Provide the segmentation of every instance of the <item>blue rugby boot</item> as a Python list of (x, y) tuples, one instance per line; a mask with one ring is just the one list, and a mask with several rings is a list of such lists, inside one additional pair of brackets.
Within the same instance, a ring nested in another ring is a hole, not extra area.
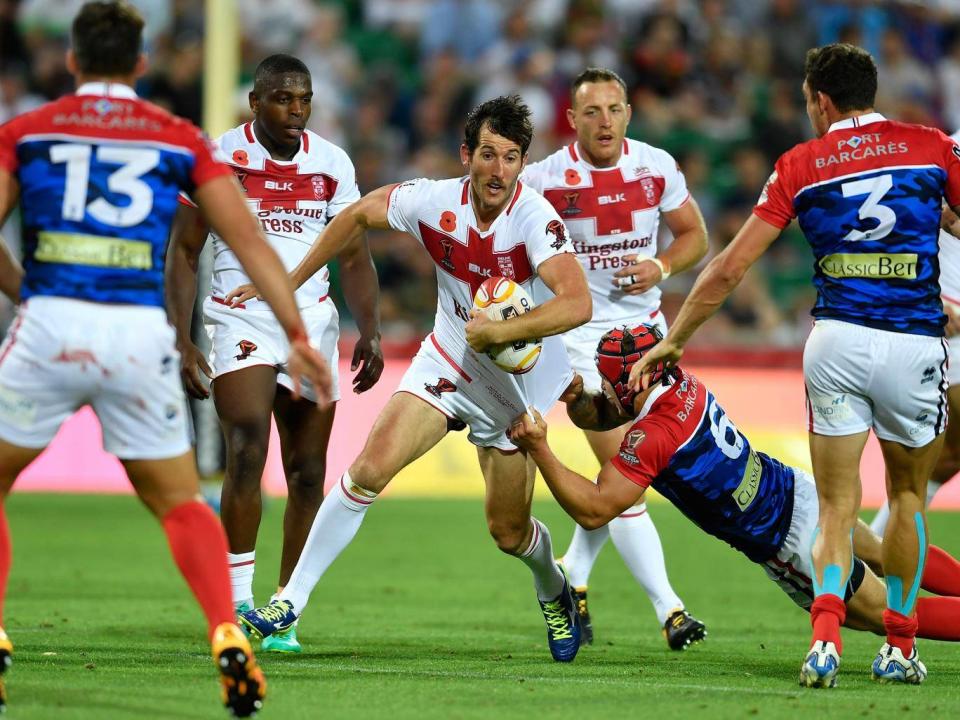
[(900, 649), (885, 642), (872, 664), (872, 671), (873, 679), (882, 683), (893, 682), (918, 685), (924, 681), (927, 675), (927, 671), (924, 664), (919, 660), (917, 649), (915, 644), (909, 657), (905, 657)]
[(576, 656), (581, 643), (581, 630), (579, 613), (568, 581), (564, 573), (564, 582), (562, 591), (557, 597), (549, 601), (538, 601), (546, 623), (548, 644), (554, 660), (560, 662), (572, 662)]
[(295, 624), (298, 618), (291, 603), (285, 600), (273, 600), (266, 606), (243, 613), (239, 616), (240, 624), (253, 636), (257, 638), (265, 638), (276, 633), (286, 631)]
[(800, 671), (799, 684), (804, 687), (817, 688), (832, 688), (836, 686), (836, 677), (840, 662), (840, 656), (834, 643), (826, 641), (815, 641), (804, 661)]

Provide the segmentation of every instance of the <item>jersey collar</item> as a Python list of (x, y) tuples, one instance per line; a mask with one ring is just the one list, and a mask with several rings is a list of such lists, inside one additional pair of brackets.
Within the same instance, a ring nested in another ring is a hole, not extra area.
[(653, 390), (648, 396), (640, 410), (635, 420), (643, 419), (650, 411), (654, 403), (662, 396), (673, 388), (674, 383), (670, 383), (668, 386), (661, 385)]
[(568, 153), (575, 162), (579, 162), (586, 168), (590, 170), (596, 170), (601, 172), (621, 168), (625, 162), (625, 158), (629, 153), (628, 139), (624, 138), (620, 156), (617, 162), (614, 166), (602, 168), (598, 168), (592, 165), (585, 157), (581, 151), (579, 146), (579, 142), (575, 141), (567, 146)]
[(832, 124), (827, 131), (828, 133), (837, 130), (857, 128), (871, 123), (885, 121), (886, 119), (882, 114), (875, 112), (871, 112), (859, 116), (855, 116), (838, 121)]
[[(246, 138), (250, 144), (256, 145), (262, 149), (266, 157), (270, 157), (269, 153), (264, 146), (260, 143), (255, 134), (253, 128), (255, 120), (243, 124), (243, 131)], [(301, 141), (299, 151), (289, 160), (272, 160), (273, 162), (282, 163), (296, 163), (301, 154), (305, 154), (309, 152), (309, 142), (306, 127), (301, 136)]]
[(122, 98), (127, 99), (135, 99), (138, 97), (136, 91), (130, 86), (120, 83), (99, 82), (87, 82), (77, 88), (75, 94), (79, 95)]

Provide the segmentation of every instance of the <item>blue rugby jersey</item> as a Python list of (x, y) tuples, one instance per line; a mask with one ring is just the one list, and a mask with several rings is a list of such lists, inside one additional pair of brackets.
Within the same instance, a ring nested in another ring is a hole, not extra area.
[(0, 127), (0, 167), (15, 175), (20, 185), (24, 246), (22, 298), (49, 295), (99, 302), (160, 306), (164, 304), (163, 278), (164, 254), (180, 191), (189, 191), (218, 176), (230, 174), (230, 169), (214, 160), (212, 147), (194, 125), (138, 98), (132, 88), (121, 84), (86, 83), (74, 95), (65, 97), (18, 117)]
[(876, 112), (835, 122), (823, 137), (798, 145), (780, 157), (753, 213), (775, 227), (784, 228), (795, 216), (813, 251), (815, 259), (813, 282), (818, 292), (813, 317), (836, 319), (890, 331), (941, 337), (945, 321), (939, 294), (938, 238), (943, 198), (952, 206), (960, 205), (960, 151), (951, 139), (936, 129), (890, 121)]
[(703, 530), (723, 540), (755, 562), (763, 562), (776, 555), (786, 538), (792, 520), (794, 480), (793, 470), (775, 459), (754, 450), (725, 414), (713, 395), (697, 378), (680, 369), (678, 379), (669, 387), (659, 388), (648, 398), (637, 420), (626, 434), (618, 454), (610, 461), (624, 476), (643, 487), (653, 487)]

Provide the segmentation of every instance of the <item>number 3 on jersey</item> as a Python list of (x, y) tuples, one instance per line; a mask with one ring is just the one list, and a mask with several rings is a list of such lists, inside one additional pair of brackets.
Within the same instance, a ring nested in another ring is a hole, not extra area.
[(93, 147), (87, 144), (61, 144), (50, 147), (51, 162), (66, 164), (65, 186), (62, 207), (62, 215), (65, 220), (82, 221), (87, 213), (99, 222), (117, 227), (130, 227), (141, 223), (150, 213), (153, 207), (153, 189), (141, 177), (156, 167), (160, 160), (160, 152), (154, 149), (105, 146), (96, 146), (96, 162), (121, 166), (107, 176), (107, 188), (110, 192), (125, 196), (130, 200), (129, 204), (122, 206), (115, 205), (101, 197), (88, 204), (87, 197)]
[(867, 195), (867, 199), (861, 205), (858, 214), (859, 220), (874, 219), (879, 222), (873, 229), (865, 231), (853, 229), (843, 239), (848, 241), (879, 240), (885, 237), (892, 231), (897, 219), (894, 210), (878, 203), (892, 187), (893, 183), (891, 174), (885, 174), (871, 178), (843, 183), (841, 187), (842, 193), (845, 198)]

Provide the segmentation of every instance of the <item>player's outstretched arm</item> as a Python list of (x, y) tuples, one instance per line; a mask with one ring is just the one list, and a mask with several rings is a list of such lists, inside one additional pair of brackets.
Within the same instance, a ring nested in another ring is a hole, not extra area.
[[(20, 300), (20, 288), (23, 275), (23, 270), (21, 265), (11, 253), (5, 241), (0, 235), (0, 289), (14, 304), (18, 304)], [(0, 169), (0, 227), (2, 227), (13, 210), (18, 200), (19, 194), (19, 184), (15, 177), (4, 169)]]
[(662, 362), (671, 367), (677, 363), (682, 355), (683, 349), (695, 330), (714, 314), (741, 280), (746, 272), (781, 233), (781, 229), (752, 214), (729, 245), (713, 259), (699, 275), (693, 288), (681, 308), (666, 337), (642, 358), (631, 370), (629, 384), (632, 389), (643, 389), (650, 370)]
[(320, 354), (310, 345), (297, 307), (290, 280), (278, 256), (267, 243), (254, 216), (250, 214), (234, 177), (220, 176), (198, 187), (193, 196), (210, 225), (232, 250), (246, 272), (270, 306), (290, 341), (291, 350), (288, 362), (289, 371), (294, 383), (294, 394), (298, 395), (301, 376), (310, 380), (317, 390), (318, 402), (326, 403), (330, 397), (332, 381), (329, 368)]
[(181, 204), (176, 213), (167, 253), (165, 269), (165, 293), (168, 317), (176, 332), (177, 347), (181, 354), (181, 374), (185, 389), (193, 398), (206, 399), (211, 394), (200, 376), (201, 372), (212, 380), (212, 372), (204, 355), (192, 341), (191, 330), (194, 304), (196, 300), (197, 278), (200, 255), (206, 242), (207, 228), (198, 209), (194, 207)]
[(540, 413), (534, 410), (534, 417), (526, 413), (514, 423), (510, 430), (510, 439), (527, 452), (537, 465), (547, 485), (560, 505), (579, 525), (588, 530), (602, 527), (642, 499), (645, 489), (626, 478), (609, 462), (602, 468), (596, 484), (568, 468), (554, 455), (547, 441), (547, 426)]
[(372, 387), (380, 378), (384, 365), (380, 341), (379, 286), (377, 272), (371, 256), (365, 232), (360, 231), (340, 255), (342, 286), (346, 302), (358, 326), (360, 337), (355, 346), (351, 364), (351, 371), (360, 370), (353, 378), (354, 392), (361, 393)]

